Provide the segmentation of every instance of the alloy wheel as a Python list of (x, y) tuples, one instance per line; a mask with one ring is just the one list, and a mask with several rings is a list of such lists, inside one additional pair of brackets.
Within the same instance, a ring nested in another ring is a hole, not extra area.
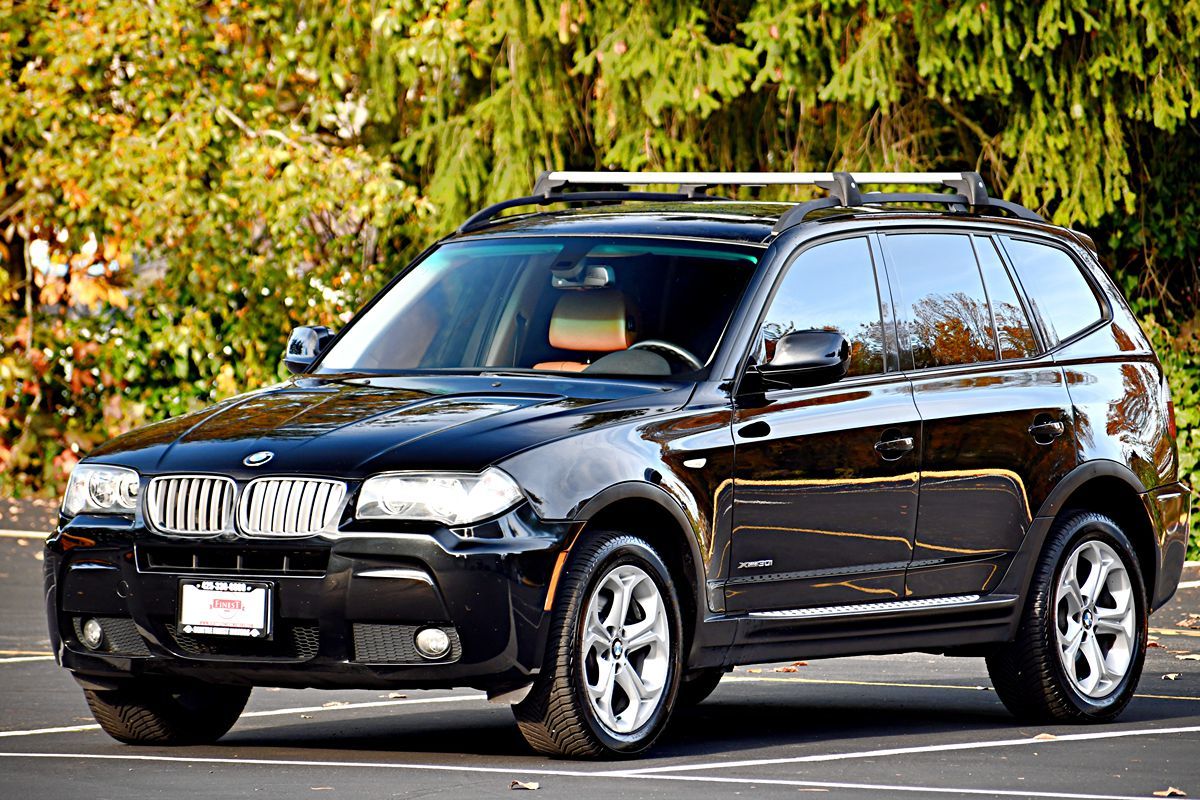
[(1070, 683), (1082, 696), (1095, 700), (1103, 699), (1115, 691), (1128, 672), (1137, 646), (1137, 616), (1133, 588), (1125, 564), (1115, 550), (1105, 542), (1092, 539), (1079, 544), (1064, 563), (1060, 573), (1055, 602), (1055, 625), (1060, 661)]
[(662, 701), (670, 674), (670, 628), (665, 603), (657, 585), (647, 572), (634, 564), (622, 564), (611, 569), (596, 585), (586, 607), (581, 647), (585, 687), (590, 706), (598, 721), (613, 734), (627, 735), (639, 729), (652, 717)]

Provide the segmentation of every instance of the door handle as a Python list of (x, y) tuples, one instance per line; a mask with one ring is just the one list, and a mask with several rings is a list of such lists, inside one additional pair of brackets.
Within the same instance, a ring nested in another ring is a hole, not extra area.
[(1042, 419), (1042, 421), (1036, 421), (1028, 427), (1028, 431), (1039, 444), (1049, 444), (1053, 439), (1063, 435), (1066, 429), (1064, 423), (1059, 420)]
[(769, 435), (771, 431), (770, 425), (766, 422), (762, 420), (750, 423), (738, 429), (737, 433), (740, 437), (747, 438), (760, 438)]
[(880, 441), (875, 444), (874, 448), (879, 455), (886, 460), (894, 460), (913, 450), (915, 446), (913, 437), (909, 436), (907, 437), (899, 437)]

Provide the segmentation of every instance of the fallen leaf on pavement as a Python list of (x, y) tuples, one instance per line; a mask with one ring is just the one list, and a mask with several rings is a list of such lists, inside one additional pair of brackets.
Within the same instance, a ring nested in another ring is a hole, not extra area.
[(778, 673), (795, 673), (798, 671), (796, 667), (792, 666), (778, 667), (774, 671)]
[(305, 714), (301, 714), (300, 717), (302, 719), (313, 719), (312, 715)]
[(1164, 790), (1154, 791), (1153, 795), (1157, 797), (1187, 797), (1186, 792), (1174, 787), (1169, 787)]
[(513, 780), (510, 785), (510, 790), (536, 790), (540, 788), (539, 782), (524, 782)]
[(1048, 733), (1040, 733), (1034, 737), (1033, 736), (1034, 740), (1045, 741), (1054, 740), (1057, 738), (1056, 735)]
[(407, 699), (407, 696), (408, 695), (396, 692), (392, 692), (387, 695), (387, 699)]
[(18, 546), (24, 547), (28, 545), (28, 540), (23, 538), (19, 538), (17, 541)]
[(1163, 645), (1156, 641), (1150, 641), (1146, 644), (1148, 648), (1163, 648)]
[(1168, 673), (1163, 675), (1162, 674), (1162, 679), (1172, 681), (1177, 680), (1181, 677), (1181, 673)]
[(1183, 654), (1174, 656), (1179, 660), (1200, 661), (1200, 654), (1188, 653), (1190, 654)]
[(332, 701), (321, 704), (323, 708), (333, 708), (345, 706), (350, 704), (346, 701)]
[(807, 662), (801, 661), (796, 661), (791, 663), (791, 666), (796, 667), (804, 667), (808, 666)]
[(753, 669), (748, 669), (747, 672), (753, 674), (758, 674), (762, 672), (762, 669), (755, 668)]

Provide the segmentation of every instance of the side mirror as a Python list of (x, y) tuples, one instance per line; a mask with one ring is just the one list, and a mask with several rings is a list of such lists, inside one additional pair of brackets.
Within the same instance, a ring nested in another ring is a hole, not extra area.
[(332, 330), (324, 326), (302, 326), (294, 328), (289, 338), (284, 356), (284, 364), (292, 373), (297, 374), (307, 372), (312, 365), (336, 335)]
[(804, 330), (787, 334), (776, 341), (773, 357), (758, 368), (765, 379), (795, 385), (809, 386), (835, 382), (845, 376), (849, 368), (850, 345), (840, 332), (823, 330)]

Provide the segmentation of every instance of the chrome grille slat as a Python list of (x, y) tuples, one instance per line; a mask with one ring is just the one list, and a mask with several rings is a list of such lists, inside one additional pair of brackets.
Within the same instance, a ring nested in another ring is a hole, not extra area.
[(145, 514), (152, 528), (161, 532), (175, 534), (209, 535), (233, 530), (232, 512), (233, 480), (218, 476), (191, 475), (187, 476), (166, 476), (155, 478), (149, 484), (146, 497)]
[(328, 530), (337, 523), (346, 491), (345, 484), (339, 481), (317, 478), (297, 478), (266, 477), (256, 479), (244, 488), (238, 504), (238, 525), (243, 533), (254, 536), (304, 536)]

